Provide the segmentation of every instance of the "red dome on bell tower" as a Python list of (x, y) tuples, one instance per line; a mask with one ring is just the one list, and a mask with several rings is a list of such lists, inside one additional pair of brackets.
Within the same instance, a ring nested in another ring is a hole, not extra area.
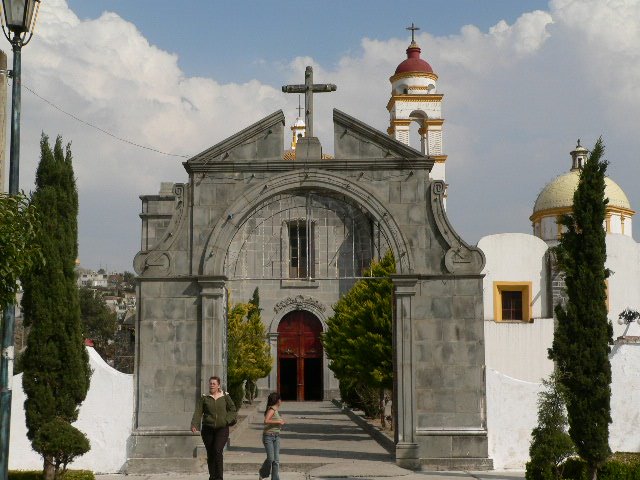
[(407, 59), (400, 63), (396, 69), (394, 74), (414, 72), (429, 73), (434, 73), (432, 67), (424, 60), (420, 58), (421, 49), (413, 40), (412, 42), (406, 51), (407, 55)]

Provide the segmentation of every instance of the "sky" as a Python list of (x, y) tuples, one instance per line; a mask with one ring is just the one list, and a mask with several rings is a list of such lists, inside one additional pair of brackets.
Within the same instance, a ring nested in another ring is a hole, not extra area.
[[(394, 1), (365, 0), (311, 2), (282, 0), (230, 2), (185, 0), (43, 0), (34, 38), (22, 51), (22, 106), (20, 188), (33, 190), (41, 133), (71, 142), (80, 200), (79, 257), (82, 267), (115, 271), (132, 270), (132, 261), (140, 246), (140, 195), (158, 193), (161, 182), (187, 182), (183, 161), (281, 108), (290, 126), (296, 119), (297, 96), (281, 93), (282, 84), (302, 83), (305, 65), (313, 65), (315, 82), (338, 84), (337, 92), (315, 97), (315, 131), (326, 153), (333, 152), (332, 108), (337, 108), (385, 132), (388, 125), (389, 78), (403, 58), (411, 36), (405, 28), (413, 22), (421, 28), (415, 36), (424, 57), (439, 76), (438, 91), (443, 94), (444, 152), (447, 156), (448, 213), (451, 224), (472, 245), (485, 235), (508, 232), (531, 233), (530, 215), (537, 196), (546, 183), (571, 168), (570, 154), (579, 137), (589, 149), (601, 135), (605, 143), (610, 175), (624, 190), (634, 208), (640, 201), (636, 186), (640, 178), (640, 48), (640, 0), (470, 0)], [(12, 59), (8, 42), (2, 47)]]

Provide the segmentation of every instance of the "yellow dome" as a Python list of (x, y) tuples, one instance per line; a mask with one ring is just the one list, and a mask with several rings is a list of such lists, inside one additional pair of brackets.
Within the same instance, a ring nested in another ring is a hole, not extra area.
[[(538, 196), (533, 209), (533, 215), (548, 210), (563, 208), (572, 207), (573, 203), (573, 196), (579, 181), (579, 170), (573, 170), (565, 174), (559, 176), (547, 185)], [(630, 202), (624, 192), (617, 183), (605, 176), (605, 197), (609, 199), (608, 206), (627, 210), (631, 210)]]

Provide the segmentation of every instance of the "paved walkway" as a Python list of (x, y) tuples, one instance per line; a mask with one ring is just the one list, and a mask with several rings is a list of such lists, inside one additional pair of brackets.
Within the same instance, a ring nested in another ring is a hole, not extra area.
[[(338, 408), (329, 402), (285, 402), (280, 411), (286, 423), (281, 435), (280, 468), (280, 480), (333, 479), (337, 478), (382, 479), (398, 478), (404, 480), (460, 480), (465, 479), (488, 480), (519, 480), (525, 478), (523, 473), (484, 472), (414, 472), (400, 468), (396, 465), (392, 456)], [(230, 480), (257, 480), (259, 467), (266, 458), (261, 440), (263, 412), (254, 408), (245, 422), (238, 426), (231, 436), (231, 445), (225, 454), (225, 479)], [(167, 474), (163, 475), (129, 475), (126, 480), (208, 480), (207, 474)], [(97, 480), (124, 480), (122, 475), (98, 475)]]

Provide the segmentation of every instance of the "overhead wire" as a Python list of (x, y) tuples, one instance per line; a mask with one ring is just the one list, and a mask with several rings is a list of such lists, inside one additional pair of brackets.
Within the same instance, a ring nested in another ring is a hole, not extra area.
[(73, 114), (63, 109), (49, 100), (41, 96), (28, 86), (22, 83), (22, 87), (29, 91), (29, 92), (55, 109), (81, 123), (97, 130), (117, 140), (130, 145), (157, 153), (168, 156), (183, 158), (190, 158), (190, 155), (176, 154), (163, 151), (152, 147), (146, 146), (118, 136), (96, 125), (84, 120)]

